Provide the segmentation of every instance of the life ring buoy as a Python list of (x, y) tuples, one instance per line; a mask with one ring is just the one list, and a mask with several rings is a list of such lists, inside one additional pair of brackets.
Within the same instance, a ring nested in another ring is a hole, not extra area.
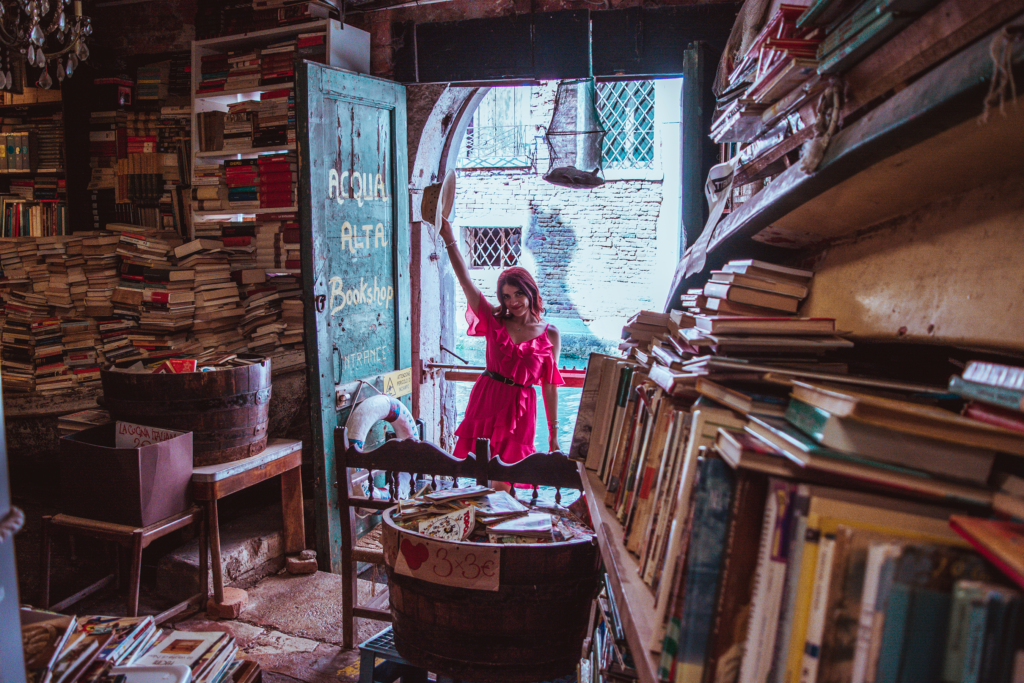
[(367, 435), (374, 424), (382, 420), (391, 423), (398, 439), (416, 438), (418, 434), (418, 429), (414, 419), (407, 407), (396, 398), (385, 395), (376, 395), (363, 401), (353, 410), (347, 425), (349, 442), (361, 450), (363, 446)]

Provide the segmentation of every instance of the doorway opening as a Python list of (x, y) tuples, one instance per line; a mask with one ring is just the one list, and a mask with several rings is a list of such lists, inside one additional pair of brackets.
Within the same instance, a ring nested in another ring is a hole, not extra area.
[[(544, 136), (551, 118), (557, 86), (555, 81), (529, 86), (490, 87), (467, 118), (455, 158), (458, 189), (452, 224), (473, 280), (492, 304), (496, 302), (496, 280), (503, 269), (516, 265), (526, 267), (538, 281), (545, 304), (545, 319), (558, 327), (562, 341), (560, 367), (585, 369), (590, 351), (615, 352), (625, 320), (639, 309), (661, 309), (676, 261), (681, 227), (681, 79), (607, 81), (597, 84), (597, 109), (606, 134), (603, 152), (604, 186), (586, 190), (557, 187), (542, 180), (550, 162)], [(485, 365), (484, 339), (466, 335), (465, 298), (460, 288), (455, 286), (454, 312), (456, 353), (472, 365)], [(562, 388), (559, 393), (559, 446), (569, 451), (581, 389)], [(456, 425), (461, 421), (472, 385), (461, 381), (455, 386)], [(547, 451), (548, 433), (540, 395), (535, 446)]]

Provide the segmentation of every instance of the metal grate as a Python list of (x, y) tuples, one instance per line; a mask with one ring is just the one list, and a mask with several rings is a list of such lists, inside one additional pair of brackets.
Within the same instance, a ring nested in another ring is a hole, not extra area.
[(471, 228), (466, 228), (470, 258), (470, 267), (475, 268), (497, 267), (505, 268), (517, 265), (521, 251), (521, 228), (517, 227), (483, 228)]
[(605, 169), (652, 169), (654, 157), (654, 83), (648, 80), (597, 83), (597, 107), (601, 122), (607, 132), (604, 139), (603, 160)]
[(457, 164), (459, 169), (488, 168), (504, 168), (531, 167), (533, 159), (532, 127), (525, 125), (501, 126), (479, 126), (471, 124), (467, 131)]

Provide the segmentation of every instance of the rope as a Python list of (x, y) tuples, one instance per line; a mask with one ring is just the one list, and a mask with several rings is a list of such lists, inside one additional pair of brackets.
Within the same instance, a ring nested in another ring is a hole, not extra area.
[(990, 54), (993, 65), (993, 75), (988, 92), (984, 100), (983, 112), (979, 120), (979, 124), (987, 123), (992, 108), (997, 104), (1001, 113), (1005, 116), (1005, 102), (1009, 88), (1010, 98), (1016, 108), (1016, 91), (1015, 82), (1012, 71), (1012, 44), (1024, 36), (1024, 26), (1007, 26), (1002, 29), (994, 36), (990, 46)]
[(0, 544), (15, 534), (22, 528), (25, 521), (25, 516), (22, 510), (12, 505), (7, 515), (0, 521)]
[(832, 136), (841, 127), (841, 109), (842, 99), (838, 81), (833, 79), (819, 98), (816, 108), (816, 117), (813, 124), (814, 136), (804, 144), (801, 154), (801, 168), (804, 172), (809, 174), (814, 172), (821, 162)]

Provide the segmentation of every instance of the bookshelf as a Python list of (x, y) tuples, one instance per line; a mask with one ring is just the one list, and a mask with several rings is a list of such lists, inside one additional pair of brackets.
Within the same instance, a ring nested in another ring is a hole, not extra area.
[(624, 547), (622, 527), (614, 515), (603, 503), (606, 489), (596, 472), (586, 470), (582, 462), (577, 464), (584, 487), (588, 510), (595, 527), (603, 561), (629, 647), (641, 683), (657, 683), (658, 662), (648, 649), (653, 636), (655, 605), (653, 593), (638, 577), (638, 562)]
[[(749, 255), (758, 243), (751, 239), (760, 232), (759, 241), (797, 246), (793, 253), (796, 258), (819, 251), (824, 247), (856, 241), (870, 226), (876, 226), (969, 189), (990, 185), (1020, 171), (1019, 159), (1024, 152), (1024, 108), (1007, 103), (1002, 113), (996, 106), (983, 126), (978, 120), (992, 75), (991, 34), (941, 64), (835, 135), (815, 173), (807, 175), (795, 164), (719, 223), (709, 243), (705, 268), (680, 282), (675, 295), (703, 284), (711, 270), (719, 267), (729, 259)], [(947, 322), (945, 342), (1023, 349), (1019, 328), (1009, 325), (990, 325), (995, 308), (971, 305)], [(883, 314), (871, 319), (858, 318), (857, 335), (867, 338), (893, 339), (905, 322)], [(985, 297), (992, 304), (1014, 297), (1011, 283), (993, 282)], [(1024, 72), (1024, 47), (1017, 43), (1011, 53), (1014, 73)], [(976, 251), (983, 246), (965, 234), (961, 241), (966, 251)], [(805, 315), (819, 315), (823, 301), (812, 301)], [(893, 272), (894, 278), (905, 278), (901, 285), (913, 287), (910, 275)], [(931, 343), (937, 339), (911, 332), (908, 337)], [(836, 300), (827, 302), (834, 312)]]
[[(814, 286), (798, 315), (831, 318), (858, 343), (903, 346), (913, 372), (922, 369), (943, 354), (1004, 354), (1003, 361), (1019, 366), (1024, 318), (1016, 305), (1024, 274), (1010, 255), (1019, 253), (1022, 238), (1017, 227), (1024, 212), (1020, 159), (1024, 150), (1024, 109), (1019, 100), (991, 108), (986, 121), (979, 120), (992, 77), (993, 30), (916, 79), (835, 133), (816, 172), (807, 174), (796, 163), (780, 173), (769, 184), (718, 223), (707, 244), (706, 263), (696, 274), (678, 278), (670, 302), (689, 289), (704, 286), (713, 271), (732, 259), (757, 257), (764, 244), (789, 247), (790, 260), (772, 260), (814, 270)], [(606, 489), (597, 474), (580, 466), (589, 510), (639, 681), (657, 683), (659, 658), (649, 651), (656, 615), (652, 591), (640, 580), (638, 560), (623, 546), (623, 529), (614, 512), (603, 505)], [(1011, 46), (1009, 63), (1016, 78), (1024, 73), (1024, 45)], [(887, 496), (912, 502), (914, 495), (885, 490)], [(783, 471), (765, 470), (766, 475), (789, 476)], [(927, 347), (920, 360), (910, 355)], [(692, 246), (680, 266), (694, 254)], [(842, 479), (829, 484), (846, 487)], [(940, 375), (944, 366), (929, 370)], [(814, 481), (801, 472), (800, 480)]]

